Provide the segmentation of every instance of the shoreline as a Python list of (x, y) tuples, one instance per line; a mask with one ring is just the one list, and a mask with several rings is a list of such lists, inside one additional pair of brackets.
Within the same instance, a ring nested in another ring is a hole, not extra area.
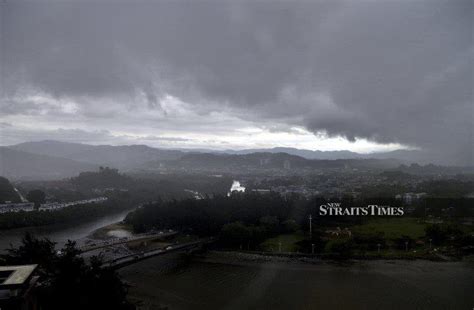
[(129, 232), (131, 234), (133, 234), (131, 227), (128, 225), (123, 223), (123, 221), (120, 221), (107, 225), (99, 228), (91, 232), (90, 233), (87, 237), (87, 238), (99, 240), (103, 240), (113, 238), (113, 236), (109, 235), (109, 232), (116, 230), (121, 230)]
[[(38, 225), (21, 226), (6, 228), (0, 228), (0, 234), (5, 233), (18, 231), (25, 230), (52, 230), (59, 229), (68, 228), (72, 225), (80, 225), (98, 220), (119, 214), (125, 214), (125, 216), (129, 213), (135, 210), (138, 207), (133, 207), (131, 208), (117, 209), (109, 211), (105, 213), (98, 215), (88, 215), (78, 218), (70, 218), (63, 222), (49, 223)], [(48, 210), (41, 210), (38, 212), (57, 212), (62, 210), (56, 210), (52, 211)]]
[(0, 230), (0, 253), (4, 251), (10, 247), (10, 244), (18, 245), (26, 232), (33, 233), (35, 236), (43, 238), (48, 238), (52, 241), (57, 243), (56, 247), (62, 247), (67, 240), (72, 240), (77, 241), (87, 237), (96, 230), (121, 221), (133, 208), (129, 209), (118, 211), (106, 215), (94, 218), (88, 218), (82, 221), (74, 223), (58, 223), (49, 225), (35, 226), (28, 226), (6, 230)]
[(254, 251), (211, 250), (209, 250), (204, 253), (198, 254), (194, 254), (193, 258), (203, 262), (231, 264), (243, 262), (262, 263), (266, 263), (270, 262), (277, 263), (291, 263), (314, 264), (349, 265), (362, 262), (414, 262), (412, 261), (443, 263), (474, 263), (474, 257), (470, 256), (466, 256), (459, 259), (450, 258), (445, 260), (441, 257), (434, 256), (430, 258), (416, 257), (402, 257), (398, 256), (376, 257), (365, 257), (355, 256), (342, 259), (328, 256), (324, 257), (320, 255), (315, 255), (300, 253), (281, 253)]

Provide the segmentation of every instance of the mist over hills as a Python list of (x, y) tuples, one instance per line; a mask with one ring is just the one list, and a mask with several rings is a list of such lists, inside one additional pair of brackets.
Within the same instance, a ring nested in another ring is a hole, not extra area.
[(73, 176), (82, 171), (95, 170), (100, 166), (108, 166), (125, 171), (154, 169), (162, 167), (176, 169), (231, 169), (248, 168), (283, 169), (287, 160), (292, 168), (309, 169), (350, 167), (361, 168), (390, 169), (396, 168), (402, 165), (408, 165), (416, 161), (408, 159), (421, 156), (420, 152), (403, 150), (384, 153), (370, 154), (361, 154), (348, 151), (315, 151), (290, 148), (283, 148), (216, 151), (212, 150), (182, 150), (160, 149), (142, 145), (113, 146), (109, 145), (93, 145), (46, 140), (44, 141), (28, 142), (0, 148), (0, 175), (15, 179), (56, 179)]
[(276, 148), (260, 149), (229, 150), (222, 151), (219, 153), (233, 154), (238, 155), (242, 155), (254, 153), (286, 153), (292, 155), (303, 157), (307, 159), (350, 159), (363, 158), (363, 155), (361, 154), (349, 151), (315, 151), (302, 149), (283, 147), (274, 147)]
[(59, 179), (75, 175), (83, 171), (92, 170), (96, 170), (99, 166), (89, 163), (76, 161), (71, 159), (30, 153), (5, 147), (0, 147), (0, 175), (14, 180), (21, 179), (42, 179), (46, 180)]
[(269, 154), (284, 153), (312, 160), (361, 159), (396, 159), (401, 161), (422, 163), (422, 160), (414, 160), (410, 158), (416, 158), (420, 159), (420, 151), (401, 150), (383, 153), (362, 154), (349, 151), (316, 151), (284, 147), (279, 147), (264, 149), (227, 150), (197, 149), (164, 149), (151, 147), (144, 145), (127, 145), (123, 146), (101, 145), (91, 145), (79, 143), (62, 142), (51, 140), (27, 142), (9, 146), (9, 148), (36, 154), (67, 158), (72, 160), (85, 162), (102, 165), (109, 165), (119, 168), (128, 168), (152, 161), (161, 160), (176, 160), (187, 154), (208, 153), (213, 154), (246, 155), (254, 153), (265, 153)]
[(0, 178), (0, 203), (5, 203), (6, 201), (15, 202), (21, 202), (21, 200), (19, 196), (15, 190), (13, 186), (7, 178), (1, 177)]
[(430, 163), (430, 160), (426, 158), (425, 154), (421, 151), (415, 150), (398, 150), (387, 152), (363, 154), (345, 150), (335, 151), (324, 151), (314, 150), (316, 151), (302, 149), (283, 147), (274, 147), (276, 148), (264, 149), (229, 150), (223, 151), (221, 153), (236, 154), (245, 154), (265, 152), (270, 153), (285, 153), (302, 157), (309, 159), (327, 160), (344, 159), (395, 159), (409, 163), (417, 163), (421, 164)]
[(112, 146), (110, 145), (92, 145), (54, 141), (50, 140), (44, 141), (22, 143), (9, 147), (9, 148), (30, 153), (50, 156), (67, 158), (76, 161), (89, 163), (97, 165), (109, 166), (120, 169), (128, 169), (137, 167), (147, 162), (158, 160), (169, 160), (176, 159), (182, 156), (182, 152), (178, 151), (153, 148), (143, 145)]
[(291, 170), (292, 169), (309, 169), (354, 168), (391, 169), (400, 166), (401, 162), (394, 159), (387, 159), (383, 160), (373, 159), (309, 159), (299, 156), (281, 152), (277, 153), (269, 152), (255, 152), (247, 154), (230, 154), (222, 153), (218, 154), (210, 153), (191, 153), (184, 155), (178, 160), (167, 162), (168, 166), (179, 168), (187, 168), (198, 167), (204, 169), (240, 169), (244, 168), (283, 169)]
[(112, 161), (119, 165), (123, 163), (123, 165), (128, 166), (127, 160), (134, 161), (153, 160), (158, 157), (165, 160), (172, 159), (176, 159), (187, 153), (209, 153), (242, 155), (254, 153), (285, 153), (302, 157), (309, 159), (360, 159), (364, 158), (383, 159), (391, 158), (409, 162), (424, 163), (430, 163), (428, 159), (422, 158), (426, 155), (422, 151), (414, 150), (398, 150), (387, 152), (364, 154), (344, 150), (336, 151), (325, 151), (301, 149), (286, 147), (279, 147), (262, 149), (226, 150), (200, 149), (166, 149), (150, 147), (145, 145), (127, 145), (123, 146), (101, 145), (91, 145), (79, 143), (74, 143), (49, 140), (28, 142), (13, 145), (8, 147), (14, 149), (32, 153), (60, 157), (64, 157), (80, 161), (86, 161), (101, 164)]

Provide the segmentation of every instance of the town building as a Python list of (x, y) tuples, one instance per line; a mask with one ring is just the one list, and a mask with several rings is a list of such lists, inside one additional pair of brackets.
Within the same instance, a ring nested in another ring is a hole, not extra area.
[(0, 266), (0, 309), (5, 310), (39, 310), (36, 295), (37, 282), (39, 277), (34, 275), (37, 265), (33, 264), (33, 265), (7, 266)]

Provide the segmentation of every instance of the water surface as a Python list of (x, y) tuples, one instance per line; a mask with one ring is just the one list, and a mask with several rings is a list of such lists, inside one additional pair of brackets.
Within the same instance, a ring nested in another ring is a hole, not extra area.
[(120, 272), (124, 279), (131, 283), (130, 296), (139, 299), (152, 308), (161, 305), (167, 305), (170, 310), (177, 309), (315, 309), (349, 309), (353, 310), (362, 309), (472, 309), (474, 302), (472, 291), (474, 287), (474, 268), (472, 263), (442, 263), (419, 261), (381, 261), (359, 262), (349, 266), (340, 266), (323, 263), (318, 265), (299, 263), (257, 263), (248, 265), (213, 263), (198, 261), (176, 264), (178, 258), (174, 257), (158, 257), (124, 268)]
[(81, 223), (65, 224), (23, 228), (0, 231), (0, 252), (8, 248), (10, 244), (17, 245), (26, 231), (30, 232), (36, 236), (41, 237), (46, 237), (53, 241), (58, 243), (57, 247), (61, 247), (68, 240), (76, 240), (84, 238), (99, 228), (118, 222), (122, 221), (131, 210), (126, 210), (97, 218)]

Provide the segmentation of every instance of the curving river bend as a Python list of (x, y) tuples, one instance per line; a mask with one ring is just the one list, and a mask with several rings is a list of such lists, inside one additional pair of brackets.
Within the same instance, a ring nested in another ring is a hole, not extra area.
[(46, 237), (55, 242), (57, 242), (57, 248), (61, 247), (68, 239), (73, 240), (77, 240), (85, 237), (99, 228), (118, 222), (122, 221), (129, 212), (134, 209), (131, 209), (96, 218), (93, 220), (81, 223), (42, 226), (38, 227), (31, 227), (0, 231), (0, 252), (1, 252), (8, 248), (10, 244), (15, 245), (19, 243), (25, 232), (30, 232), (36, 236), (41, 237)]

